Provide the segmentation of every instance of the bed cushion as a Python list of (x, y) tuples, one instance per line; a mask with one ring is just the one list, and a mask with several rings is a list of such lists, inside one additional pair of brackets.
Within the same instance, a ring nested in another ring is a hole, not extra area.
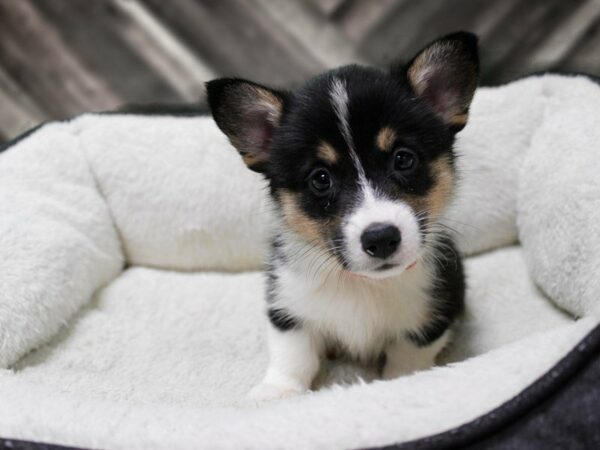
[(594, 117), (600, 117), (600, 89), (584, 77), (545, 76), (525, 79), (503, 87), (479, 89), (473, 102), (471, 120), (456, 142), (463, 182), (445, 220), (455, 230), (466, 259), (468, 281), (467, 308), (451, 347), (441, 358), (439, 367), (390, 381), (378, 381), (366, 369), (343, 363), (325, 365), (312, 394), (258, 405), (245, 399), (246, 392), (259, 380), (268, 360), (265, 347), (262, 257), (271, 214), (263, 180), (248, 170), (209, 117), (147, 117), (136, 115), (86, 115), (64, 123), (48, 124), (0, 154), (0, 351), (0, 436), (93, 448), (282, 448), (337, 448), (381, 446), (427, 437), (472, 421), (510, 400), (547, 373), (598, 325), (600, 244), (596, 228), (600, 191), (596, 131), (591, 130)]

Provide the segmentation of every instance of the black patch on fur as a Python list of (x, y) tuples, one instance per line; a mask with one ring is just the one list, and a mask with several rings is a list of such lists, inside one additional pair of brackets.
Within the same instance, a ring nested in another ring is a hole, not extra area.
[(267, 312), (270, 322), (278, 329), (282, 331), (286, 331), (298, 328), (301, 326), (299, 320), (291, 316), (287, 310), (278, 308), (269, 308)]
[[(270, 244), (268, 262), (265, 269), (266, 277), (266, 296), (267, 304), (272, 305), (275, 301), (279, 293), (280, 288), (279, 283), (279, 278), (277, 272), (277, 268), (286, 263), (286, 256), (283, 250), (283, 243), (280, 235), (275, 235)], [(300, 327), (300, 321), (292, 316), (286, 309), (270, 306), (267, 311), (270, 322), (279, 330), (286, 331)]]
[(273, 303), (276, 297), (277, 293), (278, 277), (276, 272), (275, 267), (270, 264), (266, 266), (265, 271), (267, 279), (266, 282), (266, 300), (268, 304)]
[(464, 302), (465, 284), (462, 260), (452, 240), (448, 235), (440, 233), (433, 245), (436, 253), (435, 266), (436, 282), (430, 291), (431, 313), (431, 320), (418, 330), (407, 333), (407, 338), (419, 347), (428, 346), (442, 336), (445, 331), (449, 328), (464, 308)]
[(43, 122), (38, 125), (30, 129), (18, 136), (13, 139), (12, 140), (0, 145), (0, 152), (2, 152), (17, 144), (39, 130), (45, 125), (50, 122)]
[(105, 115), (118, 115), (123, 114), (130, 115), (153, 116), (186, 117), (193, 117), (209, 115), (211, 114), (210, 110), (206, 102), (202, 102), (198, 103), (164, 104), (153, 103), (143, 104), (132, 104), (126, 105), (119, 109), (112, 111), (99, 113)]
[(265, 267), (266, 281), (266, 299), (268, 304), (273, 303), (279, 288), (278, 282), (277, 267), (285, 264), (286, 258), (282, 248), (282, 242), (280, 236), (276, 235), (271, 241), (269, 250), (268, 261)]

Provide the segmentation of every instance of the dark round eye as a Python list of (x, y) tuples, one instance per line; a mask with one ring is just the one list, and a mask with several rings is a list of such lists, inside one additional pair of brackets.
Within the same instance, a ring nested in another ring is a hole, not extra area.
[(418, 160), (417, 155), (410, 149), (403, 148), (397, 150), (394, 154), (394, 170), (399, 171), (405, 172), (413, 170), (417, 166)]
[(329, 173), (326, 169), (318, 169), (313, 171), (309, 178), (309, 185), (311, 189), (315, 194), (320, 195), (324, 195), (328, 193), (332, 186), (332, 182), (331, 177)]

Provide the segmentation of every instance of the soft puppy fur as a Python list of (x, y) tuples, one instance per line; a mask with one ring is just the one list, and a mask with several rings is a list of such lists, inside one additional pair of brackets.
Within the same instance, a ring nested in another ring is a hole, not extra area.
[(463, 31), (438, 39), (419, 52), (408, 64), (396, 64), (388, 71), (358, 66), (345, 66), (317, 76), (294, 92), (285, 92), (240, 79), (225, 78), (206, 83), (209, 102), (215, 121), (239, 152), (249, 168), (267, 177), (276, 214), (267, 269), (270, 364), (263, 382), (252, 391), (253, 398), (276, 398), (309, 390), (322, 359), (332, 348), (364, 363), (379, 364), (385, 379), (430, 367), (447, 342), (451, 327), (463, 307), (464, 283), (462, 264), (443, 216), (457, 181), (453, 145), (456, 133), (465, 127), (478, 76), (477, 38)]

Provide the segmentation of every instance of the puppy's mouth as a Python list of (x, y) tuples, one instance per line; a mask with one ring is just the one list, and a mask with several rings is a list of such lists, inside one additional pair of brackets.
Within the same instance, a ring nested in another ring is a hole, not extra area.
[(355, 278), (372, 279), (377, 280), (394, 277), (402, 274), (414, 268), (418, 261), (418, 256), (409, 259), (410, 263), (405, 263), (407, 254), (404, 258), (391, 258), (378, 264), (373, 264), (374, 260), (366, 267), (357, 267), (352, 264), (346, 256), (344, 251), (338, 246), (331, 249), (345, 273)]
[(391, 272), (395, 273), (408, 271), (414, 267), (417, 263), (416, 260), (411, 263), (407, 265), (405, 265), (398, 263), (385, 263), (374, 269), (374, 272), (379, 273)]
[(375, 269), (375, 271), (380, 272), (385, 271), (398, 267), (398, 264), (396, 264), (384, 263)]
[(383, 279), (397, 276), (409, 271), (417, 264), (416, 260), (407, 265), (405, 265), (398, 263), (384, 263), (372, 269), (366, 270), (354, 271), (346, 269), (346, 271), (354, 276), (361, 278), (374, 279)]

